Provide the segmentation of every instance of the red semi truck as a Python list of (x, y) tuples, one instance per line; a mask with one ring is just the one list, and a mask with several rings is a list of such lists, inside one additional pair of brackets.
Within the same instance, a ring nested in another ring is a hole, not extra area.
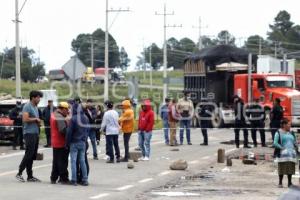
[[(232, 125), (234, 122), (234, 112), (232, 106), (232, 99), (233, 95), (238, 95), (248, 104), (248, 95), (251, 94), (251, 101), (259, 98), (267, 113), (273, 107), (272, 103), (275, 98), (280, 98), (284, 109), (284, 116), (291, 120), (293, 126), (300, 126), (300, 92), (293, 87), (293, 76), (279, 73), (256, 73), (257, 69), (253, 66), (250, 74), (251, 80), (250, 93), (248, 90), (248, 58), (249, 52), (238, 48), (226, 45), (221, 45), (201, 50), (198, 54), (192, 55), (185, 60), (184, 71), (184, 85), (185, 91), (191, 92), (191, 98), (195, 105), (199, 104), (204, 99), (208, 100), (216, 105), (211, 120), (212, 127), (220, 127), (224, 125)], [(254, 65), (256, 62), (257, 58), (254, 54), (252, 61)]]

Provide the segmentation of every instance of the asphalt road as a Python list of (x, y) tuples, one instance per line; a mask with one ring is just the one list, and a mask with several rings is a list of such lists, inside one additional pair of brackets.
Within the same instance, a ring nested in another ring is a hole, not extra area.
[[(73, 199), (71, 200), (98, 199), (110, 199), (114, 200), (121, 199), (138, 199), (138, 195), (150, 190), (155, 187), (161, 186), (165, 184), (169, 181), (179, 177), (195, 169), (201, 169), (217, 159), (217, 148), (225, 148), (228, 152), (234, 150), (234, 145), (224, 145), (219, 143), (222, 141), (227, 141), (234, 138), (233, 131), (228, 129), (209, 130), (209, 146), (202, 146), (198, 145), (202, 142), (202, 136), (199, 129), (193, 129), (191, 136), (193, 145), (189, 146), (185, 142), (183, 146), (178, 146), (179, 151), (171, 151), (172, 147), (167, 146), (164, 144), (162, 131), (154, 131), (151, 146), (152, 147), (151, 160), (135, 163), (135, 169), (127, 169), (127, 163), (105, 164), (104, 144), (103, 140), (98, 149), (100, 151), (99, 160), (91, 160), (92, 153), (89, 153), (90, 172), (89, 179), (89, 187), (79, 186), (69, 186), (57, 184), (55, 185), (50, 184), (50, 179), (52, 156), (52, 149), (47, 149), (41, 148), (39, 151), (44, 153), (44, 161), (34, 161), (34, 175), (43, 181), (40, 183), (24, 183), (18, 182), (15, 178), (19, 164), (23, 155), (23, 151), (4, 154), (0, 154), (0, 199), (11, 200), (19, 199), (26, 200), (48, 200), (52, 199), (59, 200)], [(180, 158), (187, 160), (189, 165), (188, 171), (173, 171), (169, 170), (169, 166), (172, 161)], [(131, 137), (130, 146), (134, 149), (137, 145), (137, 133)], [(121, 152), (123, 152), (123, 142), (120, 136), (120, 142)], [(26, 172), (24, 172), (24, 178), (26, 178)]]

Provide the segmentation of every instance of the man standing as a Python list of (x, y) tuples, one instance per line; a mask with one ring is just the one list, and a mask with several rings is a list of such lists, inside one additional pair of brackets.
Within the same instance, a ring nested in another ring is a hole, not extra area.
[(121, 161), (122, 162), (128, 162), (129, 156), (129, 142), (131, 135), (134, 130), (134, 112), (132, 109), (131, 104), (129, 100), (125, 100), (122, 102), (122, 106), (123, 112), (120, 118), (119, 119), (119, 124), (121, 125), (121, 129), (123, 133), (124, 146), (125, 150), (125, 155)]
[(203, 103), (200, 108), (200, 114), (199, 112), (200, 120), (201, 130), (203, 137), (203, 143), (202, 143), (199, 145), (206, 146), (208, 145), (208, 135), (207, 130), (209, 127), (209, 123), (211, 116), (211, 110), (209, 105), (207, 101), (205, 100), (203, 100)]
[(193, 116), (193, 113), (194, 109), (192, 101), (190, 100), (189, 93), (185, 91), (184, 92), (184, 97), (178, 101), (177, 108), (181, 117), (180, 122), (180, 145), (184, 144), (183, 143), (184, 135), (184, 129), (186, 129), (186, 136), (188, 145), (192, 145), (190, 137), (190, 128), (191, 120)]
[(106, 104), (107, 110), (104, 114), (103, 119), (101, 126), (101, 130), (103, 131), (105, 129), (106, 136), (107, 154), (109, 156), (109, 160), (107, 160), (107, 163), (114, 163), (114, 149), (115, 151), (116, 156), (116, 160), (119, 164), (120, 160), (120, 151), (118, 141), (119, 130), (120, 128), (118, 120), (119, 120), (119, 114), (113, 108), (114, 106), (112, 101), (108, 101), (104, 103)]
[(234, 103), (235, 121), (235, 126), (234, 130), (235, 134), (235, 140), (236, 148), (239, 148), (240, 143), (239, 138), (240, 138), (239, 135), (240, 129), (243, 129), (244, 139), (244, 148), (250, 148), (248, 145), (248, 133), (246, 121), (244, 114), (244, 103), (242, 99), (239, 96), (235, 95), (233, 99)]
[(51, 114), (50, 120), (51, 132), (51, 144), (53, 148), (53, 153), (52, 170), (50, 179), (52, 184), (55, 184), (58, 178), (59, 178), (59, 182), (63, 184), (69, 184), (68, 171), (68, 161), (69, 151), (66, 147), (66, 143), (65, 139), (67, 131), (68, 125), (67, 117), (69, 113), (69, 106), (67, 102), (61, 102), (58, 107), (58, 108), (55, 112)]
[(272, 137), (273, 144), (274, 142), (274, 138), (275, 134), (280, 127), (280, 123), (283, 118), (283, 109), (281, 105), (281, 100), (278, 98), (276, 98), (273, 103), (273, 107), (271, 111), (271, 121), (270, 125)]
[(30, 95), (30, 102), (26, 104), (23, 108), (22, 113), (23, 127), (24, 127), (23, 131), (26, 149), (25, 154), (20, 164), (18, 173), (15, 178), (21, 182), (25, 182), (24, 178), (23, 178), (22, 174), (26, 167), (27, 175), (28, 175), (27, 180), (29, 182), (40, 182), (40, 180), (34, 177), (33, 174), (32, 169), (33, 161), (36, 157), (38, 148), (39, 132), (39, 127), (41, 123), (37, 106), (39, 104), (40, 100), (40, 98), (44, 95), (39, 91), (31, 91), (29, 97)]
[(145, 161), (149, 161), (150, 157), (150, 153), (151, 149), (150, 144), (152, 136), (152, 132), (154, 124), (154, 113), (152, 109), (150, 100), (145, 100), (142, 105), (142, 110), (139, 115), (139, 121), (138, 128), (139, 132), (138, 134), (139, 146), (142, 152), (142, 156), (144, 156), (139, 160)]
[[(96, 126), (95, 121), (97, 116), (97, 112), (95, 107), (91, 104), (94, 102), (90, 99), (88, 99), (87, 102), (86, 106), (85, 113), (89, 121), (90, 126)], [(92, 145), (93, 151), (93, 156), (94, 160), (98, 160), (97, 146), (96, 141), (96, 127), (91, 127), (89, 130), (89, 137)]]
[(254, 147), (257, 147), (257, 133), (256, 135), (257, 130), (258, 130), (260, 134), (261, 142), (262, 147), (266, 147), (265, 140), (265, 129), (264, 131), (265, 123), (264, 125), (265, 115), (264, 108), (259, 103), (259, 99), (256, 99), (254, 103), (250, 105), (246, 112), (247, 113), (247, 117), (249, 117), (249, 120), (251, 124), (251, 136), (253, 141)]
[(44, 122), (46, 138), (47, 142), (46, 145), (43, 146), (46, 148), (51, 147), (51, 132), (50, 121), (51, 113), (53, 113), (54, 112), (56, 108), (53, 105), (53, 100), (48, 100), (48, 104), (46, 108), (43, 110), (42, 117)]
[(169, 108), (170, 99), (168, 98), (165, 99), (165, 104), (161, 107), (161, 111), (160, 116), (162, 120), (163, 124), (163, 126), (165, 142), (166, 145), (169, 145), (169, 129), (170, 127), (168, 119), (169, 117), (169, 111), (168, 106)]
[(23, 137), (22, 119), (22, 105), (20, 100), (17, 100), (16, 105), (16, 107), (10, 112), (9, 117), (10, 119), (14, 121), (14, 137), (13, 146), (13, 150), (14, 150), (18, 149), (15, 147), (18, 145), (20, 145), (20, 150), (24, 150)]
[(86, 147), (86, 143), (88, 135), (89, 127), (88, 129), (89, 123), (88, 119), (85, 115), (81, 104), (76, 103), (73, 105), (72, 112), (72, 116), (69, 127), (67, 131), (67, 144), (70, 148), (71, 164), (71, 168), (72, 174), (71, 183), (76, 186), (78, 182), (77, 177), (77, 159), (79, 160), (81, 172), (82, 174), (82, 180), (81, 184), (84, 186), (88, 186), (88, 181), (87, 168), (85, 158)]
[(177, 146), (178, 144), (177, 145), (176, 133), (177, 123), (180, 118), (180, 116), (177, 111), (176, 108), (176, 103), (177, 103), (176, 99), (173, 99), (171, 103), (169, 104), (168, 111), (169, 109), (168, 115), (168, 119), (170, 130), (170, 146)]

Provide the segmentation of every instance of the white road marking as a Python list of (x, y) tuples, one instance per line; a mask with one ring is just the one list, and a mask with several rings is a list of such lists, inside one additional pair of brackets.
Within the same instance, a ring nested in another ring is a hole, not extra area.
[(210, 158), (210, 156), (204, 156), (206, 157), (202, 157), (201, 159), (205, 160)]
[[(1, 154), (0, 159), (9, 158), (19, 156), (23, 156), (25, 153), (25, 151), (22, 151), (20, 152), (8, 154), (3, 153), (5, 154)], [(52, 150), (52, 148), (42, 148), (37, 150), (40, 152), (41, 151), (51, 150), (50, 149)]]
[(131, 188), (135, 186), (133, 185), (127, 185), (120, 187), (115, 190), (122, 191), (123, 191)]
[(153, 178), (148, 178), (138, 181), (140, 183), (145, 183), (153, 180)]
[(164, 176), (169, 174), (173, 172), (170, 171), (165, 171), (161, 173), (157, 176)]
[(90, 197), (90, 199), (98, 199), (111, 195), (108, 193), (102, 193), (104, 194), (100, 194), (95, 196)]
[[(4, 172), (0, 174), (0, 178), (1, 176), (12, 175), (18, 173), (18, 170), (14, 170), (12, 171)], [(38, 169), (48, 167), (53, 165), (51, 164), (44, 164), (46, 165), (42, 165), (34, 167), (32, 168), (34, 169)]]
[(197, 160), (193, 160), (195, 161), (190, 161), (189, 164), (198, 164), (200, 162)]
[(236, 148), (231, 148), (233, 149), (225, 150), (225, 153), (230, 153), (236, 150)]

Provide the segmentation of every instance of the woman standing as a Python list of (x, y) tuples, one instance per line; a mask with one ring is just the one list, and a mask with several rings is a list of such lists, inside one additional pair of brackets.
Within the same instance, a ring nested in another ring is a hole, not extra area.
[(295, 135), (292, 133), (290, 131), (291, 124), (288, 119), (283, 119), (280, 124), (281, 128), (276, 132), (274, 140), (274, 145), (277, 150), (275, 162), (279, 162), (278, 163), (279, 187), (282, 188), (282, 184), (283, 176), (286, 175), (288, 176), (288, 186), (289, 188), (292, 184), (292, 175), (295, 174), (295, 166), (297, 161), (296, 156), (296, 150), (295, 148), (297, 144), (296, 141)]

